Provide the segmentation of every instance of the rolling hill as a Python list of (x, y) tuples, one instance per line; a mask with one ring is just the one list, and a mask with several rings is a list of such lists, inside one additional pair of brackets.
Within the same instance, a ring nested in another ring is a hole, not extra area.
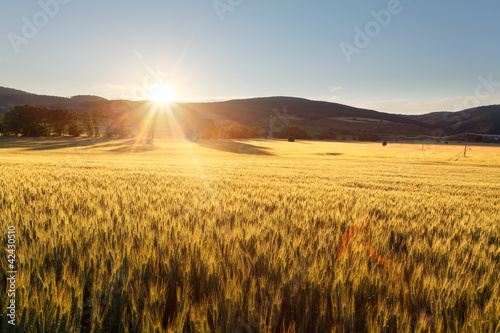
[(239, 122), (250, 126), (255, 125), (265, 129), (287, 125), (297, 125), (305, 129), (310, 135), (314, 135), (329, 132), (345, 135), (372, 134), (402, 134), (406, 133), (417, 134), (431, 134), (434, 126), (401, 116), (348, 106), (340, 104), (289, 97), (266, 97), (211, 103), (190, 103), (178, 104), (175, 109), (197, 114), (221, 123)]
[(28, 104), (41, 107), (66, 108), (78, 111), (83, 111), (93, 107), (100, 110), (105, 104), (110, 102), (107, 99), (96, 96), (76, 96), (69, 98), (34, 94), (10, 88), (0, 87), (0, 114), (7, 112), (12, 109), (16, 105), (21, 105)]
[(429, 114), (409, 116), (408, 118), (429, 124), (445, 130), (449, 132), (465, 132), (487, 134), (500, 134), (500, 105), (489, 105), (465, 110), (457, 112), (434, 112)]
[[(344, 136), (367, 134), (380, 135), (432, 135), (436, 129), (443, 129), (445, 133), (451, 134), (463, 131), (491, 134), (500, 133), (500, 106), (489, 106), (458, 112), (438, 112), (412, 116), (391, 114), (334, 103), (291, 97), (265, 97), (206, 103), (172, 103), (171, 108), (181, 125), (194, 124), (198, 127), (213, 121), (220, 125), (227, 126), (235, 122), (250, 126), (260, 126), (266, 133), (287, 125), (299, 125), (312, 136), (326, 132), (331, 132)], [(30, 104), (37, 106), (57, 108), (66, 108), (77, 111), (98, 110), (108, 113), (115, 111), (123, 111), (128, 114), (133, 123), (145, 115), (152, 108), (147, 101), (112, 101), (96, 96), (76, 96), (68, 98), (33, 94), (9, 88), (0, 87), (0, 114), (8, 111), (16, 105)]]

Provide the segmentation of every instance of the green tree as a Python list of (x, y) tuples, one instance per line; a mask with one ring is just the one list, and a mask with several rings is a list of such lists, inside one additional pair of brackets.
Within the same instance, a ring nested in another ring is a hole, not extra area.
[(77, 120), (77, 116), (76, 112), (65, 109), (56, 109), (37, 107), (29, 105), (21, 105), (13, 107), (13, 109), (2, 116), (3, 131), (4, 135), (11, 135), (16, 136), (20, 134), (24, 136), (50, 136), (55, 135), (60, 136), (68, 133), (69, 128), (73, 126), (72, 132), (74, 132)]
[(109, 123), (106, 127), (105, 135), (108, 137), (125, 137), (130, 134), (129, 127), (128, 129), (129, 123), (128, 118), (124, 111), (112, 113), (109, 117)]
[(7, 118), (8, 129), (15, 135), (21, 134), (23, 136), (30, 136), (34, 137), (41, 136), (48, 136), (52, 133), (47, 118), (47, 109), (28, 105), (23, 105), (21, 106), (15, 106), (14, 109), (9, 112)]
[(47, 109), (46, 112), (47, 119), (49, 123), (54, 135), (61, 136), (67, 133), (69, 128), (75, 121), (75, 117), (70, 110), (61, 108), (56, 109)]
[(241, 124), (234, 123), (229, 126), (227, 130), (228, 134), (228, 138), (232, 139), (243, 138), (248, 138), (250, 135), (250, 130), (245, 126)]
[(22, 124), (22, 117), (20, 108), (16, 107), (14, 109), (2, 115), (1, 124), (2, 122), (2, 131), (3, 135), (12, 136), (17, 136), (21, 134), (23, 129)]
[(82, 127), (84, 132), (90, 137), (94, 135), (94, 129), (92, 121), (92, 116), (90, 112), (89, 111), (85, 111), (85, 112), (80, 113), (78, 119)]
[(90, 111), (92, 122), (94, 136), (97, 137), (100, 135), (100, 129), (105, 119), (105, 116), (102, 111), (92, 110)]

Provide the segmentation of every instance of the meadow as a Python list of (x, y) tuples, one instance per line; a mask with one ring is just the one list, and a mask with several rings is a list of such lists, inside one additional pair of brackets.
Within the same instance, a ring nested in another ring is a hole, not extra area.
[[(1, 332), (175, 332), (500, 332), (500, 146), (472, 146), (464, 158), (461, 145), (430, 145), (390, 143), (385, 147), (378, 143), (255, 140), (251, 141), (191, 141), (158, 139), (151, 145), (130, 140), (0, 138), (0, 217), (3, 249), (8, 247), (7, 230), (11, 225), (16, 227), (16, 327), (7, 324), (7, 254), (0, 256), (0, 278)], [(360, 226), (349, 247), (339, 255), (339, 246), (349, 229), (368, 219), (371, 223)], [(375, 251), (390, 264), (382, 264), (369, 251)]]

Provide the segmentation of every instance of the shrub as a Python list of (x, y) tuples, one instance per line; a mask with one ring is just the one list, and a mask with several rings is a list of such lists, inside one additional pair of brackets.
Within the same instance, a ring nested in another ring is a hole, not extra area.
[(295, 141), (294, 137), (290, 136), (288, 138), (288, 142), (294, 142)]

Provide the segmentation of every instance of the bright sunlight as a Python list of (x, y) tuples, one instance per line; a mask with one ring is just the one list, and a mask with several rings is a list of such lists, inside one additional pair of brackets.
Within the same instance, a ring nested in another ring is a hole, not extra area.
[(154, 101), (157, 103), (162, 103), (160, 104), (168, 103), (174, 101), (175, 97), (175, 93), (173, 89), (169, 84), (165, 83), (159, 83), (155, 85), (149, 90), (148, 100), (149, 99)]

